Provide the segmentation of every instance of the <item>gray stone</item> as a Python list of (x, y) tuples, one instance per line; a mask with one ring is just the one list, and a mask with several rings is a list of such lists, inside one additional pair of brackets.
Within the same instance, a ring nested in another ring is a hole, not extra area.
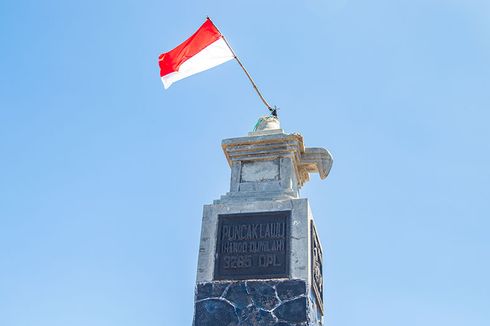
[(240, 326), (273, 326), (276, 322), (276, 321), (271, 313), (262, 309), (255, 307), (246, 308), (239, 313), (240, 319)]
[(198, 283), (212, 282), (214, 279), (214, 273), (216, 246), (218, 215), (223, 214), (283, 211), (291, 210), (291, 218), (290, 231), (291, 235), (290, 250), (290, 278), (308, 281), (309, 275), (309, 263), (308, 259), (309, 251), (310, 223), (312, 216), (307, 199), (299, 199), (292, 199), (249, 201), (245, 200), (226, 203), (222, 203), (204, 206), (198, 263), (197, 278)]
[(306, 282), (299, 280), (287, 280), (289, 281), (280, 282), (276, 287), (277, 294), (279, 298), (283, 301), (290, 300), (301, 295), (306, 295)]
[(228, 287), (229, 283), (219, 283), (213, 282), (215, 283), (201, 283), (197, 285), (196, 292), (196, 300), (200, 300), (213, 297), (221, 297), (225, 289)]
[(302, 297), (289, 301), (283, 303), (274, 310), (274, 313), (277, 318), (284, 321), (293, 322), (307, 322), (307, 306), (306, 297)]
[(238, 318), (235, 312), (234, 307), (227, 302), (223, 300), (217, 299), (210, 299), (197, 302), (195, 306), (194, 326), (238, 326)]
[[(296, 326), (318, 326), (321, 319), (314, 302), (305, 297), (306, 287), (306, 282), (299, 280), (266, 280), (260, 281), (211, 282), (198, 284), (196, 292), (196, 317), (201, 319), (195, 321), (194, 325), (213, 325), (220, 326), (227, 322), (231, 325)], [(277, 297), (286, 302), (281, 304)], [(305, 308), (305, 299), (308, 306)], [(216, 319), (220, 319), (218, 324)]]
[[(307, 296), (307, 292), (311, 287), (311, 245), (310, 237), (313, 223), (313, 219), (308, 200), (299, 197), (299, 190), (309, 179), (311, 173), (319, 173), (321, 179), (327, 177), (333, 161), (327, 150), (320, 148), (305, 148), (302, 135), (296, 134), (285, 134), (276, 120), (267, 118), (259, 126), (257, 130), (246, 137), (232, 138), (223, 140), (222, 147), (231, 169), (230, 191), (211, 204), (204, 206), (198, 262), (194, 326), (316, 326), (321, 325), (322, 313), (313, 296)], [(262, 213), (288, 210), (291, 215), (289, 223), (290, 240), (289, 245), (289, 272), (280, 275), (263, 273), (262, 277), (281, 277), (271, 280), (249, 280), (231, 281), (222, 276), (223, 282), (215, 279), (215, 265), (219, 215), (228, 215), (242, 213)]]
[[(242, 169), (241, 165), (256, 162), (268, 162), (281, 159), (281, 163), (279, 167), (279, 175), (281, 179), (288, 178), (283, 186), (290, 186), (293, 191), (298, 195), (297, 191), (303, 184), (309, 180), (309, 173), (319, 173), (321, 179), (327, 178), (333, 162), (331, 155), (326, 149), (320, 148), (305, 148), (303, 138), (300, 134), (285, 134), (279, 129), (272, 133), (265, 133), (252, 134), (247, 137), (242, 137), (226, 139), (222, 141), (222, 147), (231, 168), (236, 169), (232, 174), (230, 191), (240, 191), (237, 184), (242, 182), (241, 173), (237, 173)], [(257, 171), (260, 172), (256, 176), (246, 173), (253, 180), (261, 181), (260, 173), (264, 171), (261, 166)], [(265, 168), (267, 177), (274, 175), (273, 169)]]
[(231, 284), (225, 296), (225, 298), (231, 302), (238, 308), (242, 308), (246, 307), (253, 302), (247, 292), (246, 285), (245, 287), (245, 282), (237, 282)]
[(250, 294), (255, 305), (260, 308), (267, 310), (270, 310), (274, 308), (279, 304), (279, 300), (277, 297), (276, 292), (272, 285), (267, 282), (257, 281), (251, 281), (247, 283), (247, 287)]
[(271, 180), (279, 180), (279, 159), (275, 160), (264, 161), (252, 162), (245, 162), (242, 164), (241, 175), (241, 182), (261, 182)]

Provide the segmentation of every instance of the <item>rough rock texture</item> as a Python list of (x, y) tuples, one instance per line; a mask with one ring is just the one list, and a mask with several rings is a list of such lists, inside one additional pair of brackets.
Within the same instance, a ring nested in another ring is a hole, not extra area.
[(236, 315), (235, 308), (229, 303), (223, 300), (217, 299), (209, 299), (197, 302), (196, 301), (195, 310), (195, 319), (196, 317), (195, 325), (218, 325), (229, 326), (238, 324), (238, 319)]
[(196, 286), (194, 326), (322, 326), (321, 319), (316, 312), (310, 311), (313, 307), (308, 296), (306, 283), (302, 280), (267, 280), (263, 281), (226, 281), (201, 283)]
[(289, 320), (295, 322), (302, 322), (306, 320), (307, 308), (306, 297), (300, 297), (295, 299), (285, 302), (280, 306), (275, 309), (275, 313), (278, 318), (282, 320)]

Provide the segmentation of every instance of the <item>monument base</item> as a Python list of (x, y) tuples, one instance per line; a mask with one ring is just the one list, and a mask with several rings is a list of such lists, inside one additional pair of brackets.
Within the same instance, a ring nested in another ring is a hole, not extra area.
[(292, 279), (279, 280), (270, 280), (224, 281), (216, 281), (197, 284), (195, 296), (195, 305), (194, 326), (321, 326), (321, 316), (317, 316), (317, 311), (314, 307), (313, 299), (307, 296), (309, 292), (305, 281)]

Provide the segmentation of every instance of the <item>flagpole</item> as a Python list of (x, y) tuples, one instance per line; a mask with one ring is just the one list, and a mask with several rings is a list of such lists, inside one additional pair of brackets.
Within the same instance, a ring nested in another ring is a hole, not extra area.
[[(224, 41), (232, 53), (234, 57), (234, 58), (238, 63), (248, 78), (256, 92), (262, 101), (263, 103), (271, 113), (273, 116), (277, 117), (277, 110), (276, 108), (272, 108), (262, 95), (254, 81), (251, 76), (242, 63), (228, 42), (224, 36), (218, 28), (213, 24), (214, 25), (221, 35)], [(209, 16), (206, 18), (210, 20)]]

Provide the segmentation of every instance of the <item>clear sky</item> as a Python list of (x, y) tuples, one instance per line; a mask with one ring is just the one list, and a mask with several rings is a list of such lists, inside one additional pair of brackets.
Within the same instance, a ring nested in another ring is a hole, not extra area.
[(490, 2), (486, 0), (438, 0), (174, 1), (46, 1), (1, 0), (0, 11), (0, 326), (182, 326), (191, 324), (202, 207), (228, 190), (230, 171), (220, 147), (221, 139), (245, 135), (252, 129), (258, 117), (267, 113), (237, 64), (233, 61), (179, 82), (165, 92), (160, 81), (157, 57), (189, 37), (209, 14), (234, 48), (271, 104), (279, 105), (282, 125), (287, 132), (302, 132), (307, 146), (329, 148), (335, 159), (329, 178), (321, 182), (316, 174), (301, 192), (310, 199), (325, 254), (326, 325), (336, 326), (490, 325)]

